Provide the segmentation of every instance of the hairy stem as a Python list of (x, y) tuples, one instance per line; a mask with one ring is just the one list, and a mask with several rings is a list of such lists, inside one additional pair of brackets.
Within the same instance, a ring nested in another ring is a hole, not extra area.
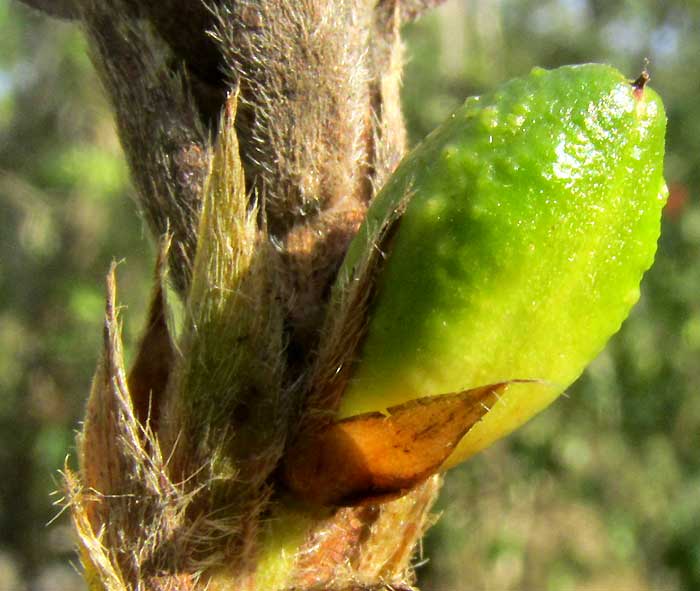
[[(25, 1), (36, 8), (81, 22), (112, 108), (142, 210), (156, 239), (168, 237), (159, 262), (150, 318), (129, 380), (121, 363), (113, 273), (110, 280), (106, 344), (89, 404), (79, 474), (67, 474), (74, 517), (91, 590), (161, 589), (352, 589), (407, 588), (414, 582), (410, 565), (417, 541), (430, 523), (429, 512), (441, 484), (434, 476), (398, 499), (346, 507), (321, 507), (288, 491), (280, 478), (281, 467), (303, 430), (315, 424), (314, 416), (333, 417), (346, 377), (341, 369), (348, 366), (361, 339), (375, 264), (369, 260), (361, 276), (342, 280), (330, 297), (338, 269), (372, 199), (401, 159), (407, 143), (399, 96), (403, 53), (399, 27), (440, 0), (216, 0), (206, 3), (184, 0), (144, 3), (128, 0)], [(167, 256), (170, 279), (187, 310), (179, 342), (168, 325), (163, 286)], [(377, 241), (391, 230), (378, 228)]]

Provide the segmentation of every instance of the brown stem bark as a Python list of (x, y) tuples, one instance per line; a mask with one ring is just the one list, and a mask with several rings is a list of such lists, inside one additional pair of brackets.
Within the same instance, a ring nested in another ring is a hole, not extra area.
[[(328, 324), (330, 290), (348, 245), (362, 221), (369, 203), (399, 162), (407, 146), (400, 102), (402, 63), (401, 25), (441, 0), (243, 0), (203, 3), (193, 0), (138, 2), (134, 0), (23, 1), (56, 16), (79, 19), (86, 32), (92, 55), (110, 99), (141, 207), (156, 238), (170, 233), (169, 268), (175, 289), (186, 302), (192, 285), (205, 182), (218, 161), (213, 155), (227, 120), (218, 120), (228, 94), (236, 90), (239, 108), (235, 124), (244, 172), (248, 211), (254, 211), (266, 252), (258, 285), (266, 291), (267, 327), (279, 342), (280, 366), (274, 370), (276, 393), (261, 393), (256, 377), (240, 387), (229, 421), (269, 420), (260, 396), (284, 400), (285, 417), (275, 416), (274, 450), (263, 438), (251, 437), (247, 457), (267, 457), (257, 485), (243, 494), (233, 485), (205, 498), (208, 512), (245, 501), (249, 518), (217, 548), (216, 544), (188, 546), (178, 538), (175, 516), (159, 520), (158, 548), (148, 550), (152, 563), (159, 555), (157, 572), (122, 551), (109, 554), (122, 568), (109, 583), (87, 544), (83, 548), (89, 570), (103, 582), (93, 589), (134, 588), (140, 584), (152, 589), (195, 589), (228, 562), (236, 565), (226, 575), (241, 588), (260, 588), (257, 560), (264, 555), (261, 524), (289, 501), (273, 467), (284, 458), (282, 441), (292, 441), (306, 411), (332, 413), (335, 408), (308, 408), (307, 395), (314, 390), (312, 370), (327, 344), (322, 328)], [(152, 319), (129, 383), (112, 379), (123, 372), (115, 362), (118, 346), (113, 306), (108, 315), (109, 337), (90, 406), (93, 419), (83, 438), (100, 444), (86, 450), (82, 475), (93, 473), (100, 453), (107, 449), (112, 469), (136, 473), (98, 475), (92, 480), (112, 495), (122, 492), (179, 498), (171, 510), (191, 525), (201, 519), (202, 491), (213, 481), (199, 481), (192, 473), (181, 483), (158, 454), (162, 408), (176, 408), (179, 391), (173, 385), (174, 349), (162, 319), (164, 302), (158, 285)], [(291, 589), (345, 589), (408, 588), (412, 583), (410, 563), (417, 542), (429, 523), (429, 512), (441, 484), (435, 476), (396, 501), (312, 512), (284, 584)], [(129, 505), (87, 509), (88, 522), (76, 521), (80, 531), (95, 528), (110, 518), (104, 511), (129, 513)], [(148, 470), (127, 459), (119, 438), (137, 447), (150, 462)], [(138, 488), (135, 482), (145, 474), (163, 485)], [(166, 350), (169, 361), (148, 364), (149, 355), (160, 356)], [(218, 435), (204, 426), (208, 439)], [(131, 428), (115, 424), (135, 420)], [(182, 556), (194, 547), (198, 556)], [(240, 438), (229, 449), (238, 451)], [(200, 444), (198, 454), (209, 453)]]

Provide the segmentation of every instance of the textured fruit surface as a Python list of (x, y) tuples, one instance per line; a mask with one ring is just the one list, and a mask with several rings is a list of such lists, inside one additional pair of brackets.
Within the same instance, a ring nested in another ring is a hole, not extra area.
[[(339, 411), (339, 418), (384, 409), (410, 400), (517, 379), (539, 380), (511, 386), (485, 416), (466, 434), (445, 465), (460, 461), (516, 428), (547, 405), (572, 383), (620, 326), (639, 296), (640, 279), (653, 260), (666, 193), (663, 177), (665, 115), (661, 101), (651, 88), (633, 84), (611, 66), (590, 64), (547, 71), (535, 68), (528, 77), (511, 81), (489, 95), (471, 98), (405, 159), (371, 206), (367, 224), (379, 223), (409, 195), (408, 204), (389, 245), (369, 314), (369, 325)], [(354, 241), (344, 264), (346, 270), (357, 264), (368, 243), (366, 226)]]

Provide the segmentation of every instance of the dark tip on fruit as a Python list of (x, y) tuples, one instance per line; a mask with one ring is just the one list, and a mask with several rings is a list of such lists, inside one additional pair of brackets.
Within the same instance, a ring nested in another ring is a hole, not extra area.
[(644, 88), (649, 81), (650, 80), (650, 76), (646, 67), (646, 65), (643, 70), (639, 76), (632, 84), (634, 91), (633, 90), (634, 95), (638, 100), (642, 98)]
[(643, 89), (650, 79), (650, 75), (645, 68), (640, 75), (632, 84), (632, 86), (641, 91)]

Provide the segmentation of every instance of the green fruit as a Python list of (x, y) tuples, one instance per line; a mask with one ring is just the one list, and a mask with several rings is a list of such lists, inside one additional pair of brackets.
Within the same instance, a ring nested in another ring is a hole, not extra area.
[(445, 465), (460, 461), (516, 428), (547, 405), (572, 383), (616, 331), (638, 298), (640, 280), (653, 261), (666, 191), (662, 175), (665, 125), (664, 105), (642, 77), (633, 84), (611, 66), (591, 64), (549, 70), (535, 69), (526, 78), (513, 80), (487, 96), (471, 98), (404, 160), (371, 207), (363, 229), (353, 243), (344, 264), (345, 273), (355, 267), (368, 247), (369, 228), (390, 216), (408, 194), (409, 200), (388, 247), (387, 257), (375, 288), (367, 332), (351, 379), (343, 395), (338, 419), (384, 409), (412, 400), (517, 379), (538, 380), (511, 385), (479, 423), (467, 433)]

